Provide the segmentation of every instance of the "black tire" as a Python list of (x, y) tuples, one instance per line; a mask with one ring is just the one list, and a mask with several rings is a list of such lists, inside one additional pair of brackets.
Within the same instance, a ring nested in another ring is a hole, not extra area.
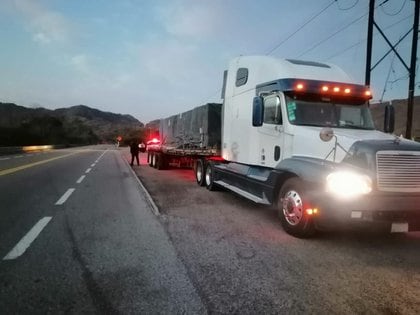
[(152, 162), (151, 163), (153, 168), (157, 168), (158, 156), (157, 152), (153, 152), (152, 158)]
[(150, 167), (153, 167), (153, 164), (152, 164), (154, 152), (148, 152), (148, 163)]
[(211, 161), (209, 161), (205, 169), (205, 183), (206, 187), (209, 191), (213, 191), (218, 190), (218, 188), (217, 184), (214, 183), (214, 163)]
[(156, 167), (158, 170), (162, 170), (166, 168), (166, 158), (165, 154), (161, 153), (160, 152), (157, 156)]
[(304, 185), (302, 181), (295, 177), (287, 180), (283, 185), (279, 193), (277, 206), (278, 208), (278, 213), (283, 229), (289, 234), (301, 238), (306, 238), (314, 235), (316, 231), (313, 218), (304, 211), (307, 204), (306, 193)]
[(151, 165), (150, 164), (150, 152), (147, 152), (147, 164)]
[(195, 176), (197, 184), (200, 186), (204, 186), (206, 185), (205, 178), (205, 161), (202, 159), (198, 159), (195, 161), (194, 168)]

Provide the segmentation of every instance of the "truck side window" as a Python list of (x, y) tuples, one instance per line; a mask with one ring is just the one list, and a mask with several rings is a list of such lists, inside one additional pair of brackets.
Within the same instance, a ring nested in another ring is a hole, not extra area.
[(282, 118), (281, 113), (280, 100), (278, 96), (276, 95), (270, 95), (272, 96), (267, 96), (264, 100), (264, 123), (269, 124), (282, 124)]
[(238, 87), (246, 84), (248, 79), (248, 68), (240, 68), (237, 70), (236, 81), (236, 87)]
[(297, 122), (297, 114), (298, 114), (297, 110), (297, 106), (295, 101), (290, 99), (289, 99), (287, 103), (287, 112), (289, 119), (290, 122), (295, 123), (296, 120)]

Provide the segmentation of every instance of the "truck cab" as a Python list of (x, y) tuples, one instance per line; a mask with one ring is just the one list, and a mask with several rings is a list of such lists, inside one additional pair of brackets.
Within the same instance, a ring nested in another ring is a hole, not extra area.
[(370, 92), (366, 87), (354, 84), (346, 74), (336, 66), (322, 63), (280, 59), (264, 56), (238, 57), (231, 62), (226, 81), (223, 109), (222, 138), (222, 157), (229, 161), (271, 167), (275, 167), (280, 160), (296, 155), (308, 155), (314, 157), (326, 158), (324, 152), (331, 150), (331, 144), (319, 143), (319, 141), (302, 143), (313, 138), (318, 139), (319, 130), (324, 127), (336, 127), (341, 129), (366, 130), (366, 134), (372, 134), (374, 127), (368, 106), (367, 100), (371, 98)]
[(420, 229), (420, 144), (375, 130), (368, 104), (371, 95), (368, 87), (353, 82), (344, 71), (332, 64), (259, 56), (242, 56), (232, 60), (224, 77), (222, 119), (221, 161), (209, 161), (205, 171), (206, 184), (209, 189), (222, 186), (258, 203), (276, 205), (284, 229), (289, 233), (298, 236), (308, 236), (329, 225), (376, 224), (389, 227), (390, 231), (401, 232)]

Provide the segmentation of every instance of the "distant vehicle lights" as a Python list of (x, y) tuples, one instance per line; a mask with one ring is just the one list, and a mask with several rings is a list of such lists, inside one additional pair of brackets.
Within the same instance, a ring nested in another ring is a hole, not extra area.
[(151, 144), (155, 144), (160, 143), (160, 140), (156, 138), (154, 138), (150, 140), (146, 143)]

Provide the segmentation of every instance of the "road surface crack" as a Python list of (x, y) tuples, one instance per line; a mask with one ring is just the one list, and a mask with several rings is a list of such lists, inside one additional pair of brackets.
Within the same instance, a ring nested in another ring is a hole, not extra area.
[(72, 254), (74, 259), (78, 262), (81, 267), (82, 271), (82, 276), (84, 280), (88, 290), (90, 296), (99, 314), (117, 314), (119, 313), (112, 305), (108, 300), (106, 296), (98, 284), (94, 279), (92, 273), (87, 266), (86, 262), (83, 258), (81, 253), (79, 249), (73, 232), (70, 226), (67, 215), (65, 217), (66, 225), (66, 229), (72, 244)]

